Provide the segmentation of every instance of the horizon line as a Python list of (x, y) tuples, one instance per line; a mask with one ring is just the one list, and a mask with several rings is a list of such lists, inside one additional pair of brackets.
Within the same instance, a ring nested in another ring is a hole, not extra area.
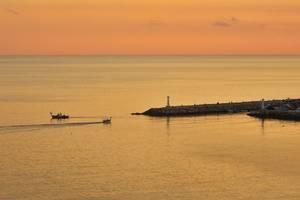
[(300, 52), (299, 54), (0, 54), (0, 57), (11, 56), (25, 56), (23, 57), (29, 56), (27, 57), (34, 56), (54, 56), (52, 57), (58, 56), (56, 57), (63, 56), (121, 56), (129, 56), (127, 57), (133, 56), (137, 57), (138, 56), (179, 56), (300, 56)]

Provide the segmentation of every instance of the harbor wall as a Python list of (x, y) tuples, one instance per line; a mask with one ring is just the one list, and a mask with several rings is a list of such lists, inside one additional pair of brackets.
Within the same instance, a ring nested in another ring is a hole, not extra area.
[(298, 111), (287, 111), (269, 110), (262, 110), (260, 111), (256, 111), (248, 113), (249, 116), (256, 117), (262, 119), (273, 119), (288, 120), (299, 121), (300, 119), (300, 112)]
[[(185, 116), (202, 115), (221, 114), (236, 113), (256, 111), (260, 110), (262, 107), (262, 101), (249, 101), (247, 102), (231, 102), (227, 103), (205, 104), (196, 105), (176, 106), (169, 106), (158, 108), (152, 108), (142, 113), (131, 113), (134, 115), (158, 116)], [(300, 102), (300, 99), (285, 99), (283, 100), (274, 100), (264, 101), (265, 106), (266, 105), (279, 106), (284, 103), (293, 102)]]

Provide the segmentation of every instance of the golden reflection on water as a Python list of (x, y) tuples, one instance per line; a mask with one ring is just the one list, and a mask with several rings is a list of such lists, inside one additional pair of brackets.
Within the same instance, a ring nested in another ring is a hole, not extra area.
[[(272, 120), (261, 121), (241, 114), (235, 115), (196, 117), (156, 118), (140, 116), (131, 116), (130, 112), (143, 111), (152, 106), (163, 106), (166, 102), (166, 96), (171, 95), (171, 104), (189, 104), (266, 98), (267, 99), (293, 97), (298, 97), (299, 86), (300, 58), (296, 57), (0, 57), (0, 64), (0, 170), (0, 199), (40, 199), (200, 199), (297, 199), (300, 195), (300, 134), (300, 125), (295, 122), (287, 122)], [(94, 118), (72, 118), (66, 122), (75, 123), (99, 121), (104, 116), (113, 116), (113, 123), (109, 125), (98, 124), (83, 126), (46, 127), (34, 126), (9, 130), (10, 125), (22, 125), (51, 124), (48, 112), (65, 112), (77, 117), (98, 116)]]

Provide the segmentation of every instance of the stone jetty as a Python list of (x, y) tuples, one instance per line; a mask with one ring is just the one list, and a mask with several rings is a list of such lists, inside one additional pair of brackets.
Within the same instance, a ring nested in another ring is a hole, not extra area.
[(255, 111), (248, 113), (249, 116), (256, 117), (262, 119), (274, 119), (287, 120), (300, 121), (300, 112), (298, 111), (289, 111), (271, 110), (261, 110), (259, 111)]
[(257, 111), (261, 110), (264, 105), (270, 105), (276, 107), (278, 107), (283, 104), (291, 103), (300, 102), (300, 99), (286, 99), (282, 100), (271, 100), (265, 101), (263, 100), (259, 101), (237, 102), (222, 103), (208, 104), (193, 105), (179, 106), (171, 106), (168, 104), (167, 106), (159, 108), (152, 108), (142, 113), (131, 113), (134, 115), (140, 115), (153, 116), (162, 117), (167, 116), (165, 117), (172, 116), (194, 116), (205, 115), (222, 114), (237, 113)]

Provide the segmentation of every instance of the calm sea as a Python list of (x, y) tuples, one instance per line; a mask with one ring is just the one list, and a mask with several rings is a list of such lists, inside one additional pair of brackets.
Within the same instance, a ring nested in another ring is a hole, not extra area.
[[(300, 198), (300, 123), (274, 120), (261, 121), (241, 114), (220, 116), (161, 118), (154, 118), (142, 116), (131, 116), (130, 113), (144, 111), (151, 107), (157, 107), (166, 105), (166, 96), (171, 96), (171, 105), (207, 103), (267, 99), (300, 98), (300, 57), (292, 56), (232, 56), (224, 57), (170, 56), (134, 57), (118, 56), (20, 57), (0, 57), (0, 200), (7, 200), (154, 200), (196, 200), (200, 199), (211, 200), (295, 200)], [(48, 112), (65, 112), (74, 117), (63, 122), (51, 121)], [(76, 126), (76, 123), (98, 121), (107, 116), (113, 116), (112, 125), (97, 124)], [(73, 126), (48, 126), (56, 123), (75, 123)]]

